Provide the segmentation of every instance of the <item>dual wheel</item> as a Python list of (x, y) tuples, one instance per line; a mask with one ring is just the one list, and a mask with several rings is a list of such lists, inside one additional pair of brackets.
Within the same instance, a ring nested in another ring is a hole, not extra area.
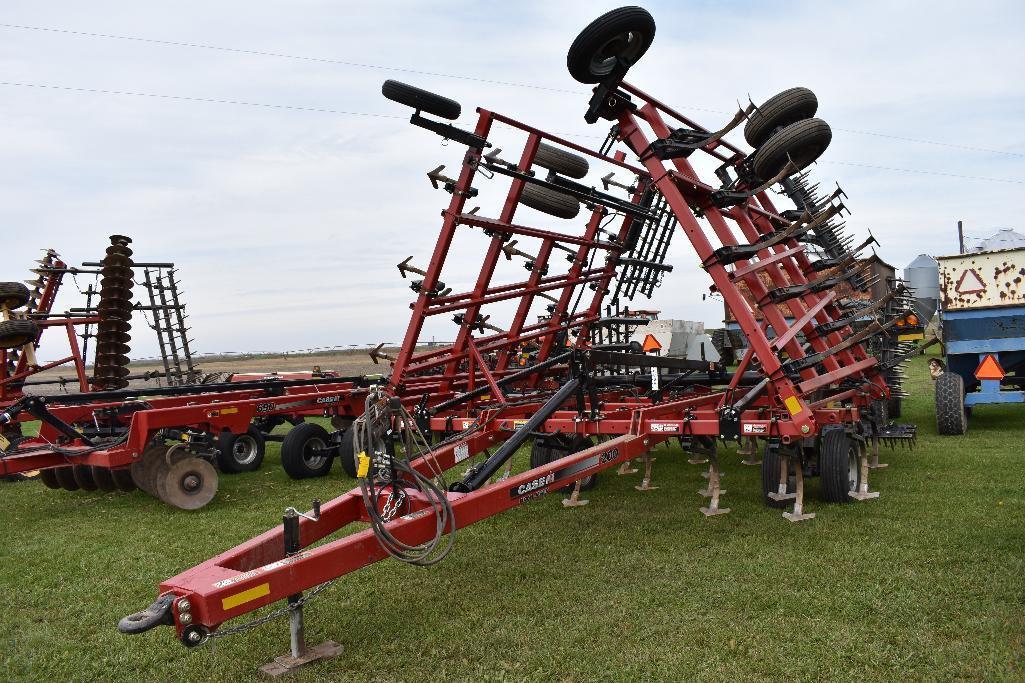
[[(35, 322), (28, 320), (10, 319), (12, 320), (0, 320), (0, 349), (14, 349), (35, 341), (39, 335), (39, 329)], [(24, 284), (17, 282), (0, 282), (0, 308), (12, 311), (27, 305), (31, 299), (31, 294), (29, 290)]]
[[(834, 503), (846, 503), (851, 501), (849, 494), (858, 490), (861, 483), (861, 474), (858, 444), (842, 429), (829, 429), (819, 436), (817, 451), (817, 468), (821, 483), (820, 494), (824, 501)], [(768, 495), (779, 490), (781, 471), (781, 457), (778, 449), (766, 443), (761, 464), (761, 478), (764, 503), (769, 507), (782, 508), (789, 506), (789, 501), (775, 501)], [(801, 466), (797, 457), (791, 455), (785, 492), (793, 494), (796, 490), (796, 467)]]
[(752, 170), (759, 179), (768, 180), (776, 176), (791, 160), (798, 170), (804, 169), (819, 158), (829, 146), (832, 136), (830, 127), (822, 119), (814, 118), (818, 104), (815, 94), (807, 88), (797, 87), (779, 93), (762, 104), (749, 117), (744, 130), (745, 139), (756, 150), (751, 159)]

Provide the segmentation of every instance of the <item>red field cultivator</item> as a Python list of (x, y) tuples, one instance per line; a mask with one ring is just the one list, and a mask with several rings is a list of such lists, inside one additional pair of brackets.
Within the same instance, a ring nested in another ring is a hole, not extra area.
[[(658, 443), (677, 439), (695, 462), (708, 462), (705, 516), (723, 514), (716, 447), (723, 442), (757, 439), (764, 447), (762, 475), (765, 500), (794, 522), (815, 516), (804, 509), (804, 478), (819, 475), (825, 500), (838, 503), (873, 498), (868, 486), (869, 454), (881, 441), (914, 441), (914, 427), (886, 424), (879, 406), (889, 397), (884, 365), (865, 350), (865, 341), (896, 323), (882, 312), (906, 297), (900, 286), (881, 305), (853, 305), (837, 296), (837, 283), (868, 287), (836, 219), (845, 210), (839, 190), (815, 208), (776, 209), (769, 189), (813, 163), (830, 144), (830, 128), (814, 115), (817, 103), (809, 90), (794, 89), (741, 111), (719, 131), (707, 130), (622, 78), (650, 46), (656, 27), (646, 10), (629, 6), (603, 15), (584, 30), (569, 49), (568, 68), (575, 79), (595, 86), (584, 119), (613, 123), (604, 144), (588, 149), (496, 112), (479, 108), (472, 132), (445, 122), (460, 117), (458, 102), (391, 80), (383, 85), (384, 96), (415, 109), (410, 122), (467, 148), (451, 178), (442, 165), (428, 175), (434, 185), (450, 194), (437, 245), (426, 269), (400, 264), (402, 274), (417, 273), (412, 317), (389, 383), (371, 388), (352, 427), (327, 438), (356, 471), (359, 487), (303, 515), (291, 507), (279, 527), (162, 583), (158, 601), (118, 625), (127, 634), (169, 623), (189, 647), (247, 628), (221, 629), (222, 623), (285, 598), (292, 625), (292, 655), (271, 666), (278, 672), (336, 650), (304, 648), (302, 627), (303, 592), (389, 556), (421, 566), (443, 558), (458, 529), (554, 491), (566, 491), (573, 506), (598, 473), (639, 457), (647, 464), (642, 490), (651, 486), (650, 452)], [(648, 355), (623, 343), (596, 343), (606, 326), (639, 324), (620, 310), (632, 293), (650, 294), (671, 269), (664, 261), (669, 238), (683, 233), (751, 345), (732, 372), (705, 360)], [(479, 277), (462, 292), (445, 266), (460, 239), (483, 245)], [(426, 319), (450, 315), (458, 327), (454, 344), (416, 352)], [(838, 239), (827, 263), (810, 259), (808, 245)], [(723, 138), (746, 121), (744, 135), (755, 151), (748, 154)], [(714, 181), (702, 180), (691, 161), (700, 155), (717, 165)], [(524, 445), (532, 446), (527, 469), (513, 467), (513, 456)], [(355, 521), (370, 526), (334, 539), (329, 537)], [(510, 323), (496, 325), (504, 301), (513, 304)], [(494, 212), (467, 206), (494, 196)], [(521, 259), (527, 276), (502, 277)], [(602, 190), (586, 179), (601, 176)]]

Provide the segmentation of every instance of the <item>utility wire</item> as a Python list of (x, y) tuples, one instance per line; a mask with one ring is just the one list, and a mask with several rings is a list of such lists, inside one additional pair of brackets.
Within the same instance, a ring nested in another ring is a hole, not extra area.
[[(305, 56), (274, 52), (141, 37), (7, 23), (0, 23), (0, 28), (52, 33), (180, 47), (184, 47), (242, 54), (271, 57), (310, 62), (342, 65), (360, 68), (416, 74), (507, 86), (520, 87), (579, 96), (585, 93), (581, 91), (523, 83), (452, 74), (334, 59)], [(1025, 153), (922, 139), (854, 129), (836, 128), (838, 131), (861, 135), (885, 138), (909, 142), (1025, 158)], [(733, 112), (691, 106), (689, 109), (714, 113), (729, 114)]]
[(380, 65), (327, 58), (322, 58), (256, 50), (139, 37), (79, 31), (64, 29), (4, 23), (0, 23), (0, 27), (4, 28), (56, 33), (90, 37), (210, 50), (251, 55), (272, 57), (311, 62), (342, 65), (360, 68), (408, 73), (464, 80), (485, 83), (581, 95), (581, 91), (570, 90), (517, 82), (504, 81), (406, 68)]
[[(257, 107), (265, 109), (280, 109), (301, 112), (315, 112), (325, 114), (338, 114), (346, 116), (363, 116), (382, 119), (406, 119), (406, 117), (389, 114), (374, 114), (367, 112), (349, 112), (344, 110), (319, 107), (300, 107), (296, 105), (277, 105), (255, 102), (246, 102), (241, 99), (221, 99), (213, 97), (195, 97), (187, 95), (175, 95), (152, 92), (137, 92), (130, 90), (109, 90), (98, 88), (84, 88), (67, 85), (54, 85), (42, 83), (21, 83), (13, 81), (0, 81), (0, 85), (51, 90), (66, 90), (72, 92), (85, 92), (97, 94), (128, 95), (134, 97), (152, 97), (158, 99), (175, 99), (175, 101), (208, 103), (215, 105), (237, 105), (245, 107)], [(918, 173), (928, 175), (942, 175), (977, 180), (986, 180), (991, 183), (1012, 183), (1018, 185), (1025, 185), (1025, 181), (1012, 178), (984, 177), (977, 175), (962, 175), (955, 173), (948, 173), (910, 168), (895, 168), (891, 166), (878, 166), (847, 161), (827, 161), (826, 163), (854, 166), (905, 173)], [(579, 135), (585, 137), (603, 137), (599, 135)], [(564, 136), (570, 136), (563, 133), (555, 133)], [(515, 129), (513, 125), (506, 128)]]
[(99, 89), (46, 84), (0, 81), (0, 85), (9, 86), (101, 94), (199, 102), (279, 109), (357, 116), (396, 119), (407, 119), (402, 116), (340, 110), (292, 105), (250, 102), (245, 101), (152, 93)]
[(943, 176), (964, 179), (980, 180), (990, 182), (1008, 183), (1017, 184), (1025, 184), (1025, 180), (1002, 178), (983, 177), (917, 169), (908, 169), (851, 162), (825, 160), (818, 163), (833, 164), (904, 173)]

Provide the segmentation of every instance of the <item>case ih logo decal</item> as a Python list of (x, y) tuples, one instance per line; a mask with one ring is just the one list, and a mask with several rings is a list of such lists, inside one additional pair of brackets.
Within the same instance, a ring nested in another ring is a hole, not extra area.
[(767, 425), (761, 424), (757, 424), (747, 423), (743, 425), (743, 434), (763, 434), (767, 433), (768, 429)]
[(670, 433), (674, 433), (678, 431), (678, 425), (675, 423), (651, 423), (651, 430), (654, 432)]
[(339, 402), (341, 398), (340, 396), (333, 396), (329, 397), (316, 398), (316, 404), (326, 404)]
[(510, 497), (516, 498), (545, 488), (556, 480), (556, 473), (551, 473), (547, 475), (527, 482), (515, 487), (510, 488)]

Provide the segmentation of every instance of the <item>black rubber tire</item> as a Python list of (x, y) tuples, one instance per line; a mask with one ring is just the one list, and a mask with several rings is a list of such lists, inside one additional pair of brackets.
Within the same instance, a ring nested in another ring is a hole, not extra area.
[(48, 468), (40, 471), (40, 479), (47, 488), (54, 489), (58, 489), (62, 488), (61, 485), (56, 476), (56, 468)]
[(301, 423), (288, 432), (281, 445), (281, 463), (286, 473), (293, 479), (300, 479), (325, 476), (329, 473), (334, 457), (328, 456), (313, 457), (308, 451), (313, 448), (327, 448), (330, 444), (330, 438), (328, 433), (321, 425), (314, 423)]
[[(782, 509), (788, 507), (789, 501), (779, 501), (769, 498), (767, 494), (777, 492), (779, 484), (780, 462), (778, 449), (771, 449), (767, 441), (763, 451), (761, 467), (761, 479), (763, 495), (763, 500), (766, 506), (773, 508)], [(796, 490), (796, 475), (789, 474), (786, 491), (793, 494)], [(794, 463), (790, 462), (790, 471), (793, 471)]]
[(382, 93), (386, 98), (428, 113), (450, 120), (458, 119), (461, 113), (461, 105), (453, 100), (419, 88), (397, 81), (388, 79), (382, 85)]
[(93, 477), (92, 468), (87, 465), (72, 465), (72, 474), (80, 489), (86, 491), (94, 491), (99, 488)]
[(795, 87), (784, 91), (768, 99), (753, 112), (745, 125), (744, 136), (749, 145), (756, 149), (764, 144), (776, 130), (806, 119), (812, 118), (816, 113), (818, 104), (817, 97), (809, 88)]
[(341, 468), (350, 478), (356, 478), (357, 466), (355, 455), (354, 442), (355, 431), (350, 427), (343, 432), (338, 451), (338, 457)]
[(586, 84), (599, 83), (611, 74), (617, 63), (616, 57), (630, 67), (641, 58), (650, 46), (655, 35), (655, 22), (650, 13), (641, 7), (629, 6), (612, 10), (594, 20), (578, 34), (567, 53), (567, 67), (573, 79)]
[(942, 435), (964, 435), (967, 431), (968, 423), (964, 400), (964, 384), (963, 379), (958, 373), (948, 371), (941, 374), (937, 379), (935, 385), (935, 408), (938, 433)]
[(28, 320), (7, 320), (5, 321), (0, 321), (0, 348), (5, 349), (17, 348), (34, 341), (38, 338), (39, 333), (39, 329), (35, 322)]
[(580, 204), (575, 196), (553, 190), (533, 184), (527, 184), (523, 189), (520, 200), (523, 205), (553, 216), (565, 219), (575, 218), (580, 212)]
[(557, 147), (541, 143), (538, 148), (533, 163), (541, 167), (574, 179), (583, 179), (589, 171), (589, 161), (584, 157), (570, 152)]
[(61, 488), (70, 491), (75, 491), (79, 489), (79, 485), (74, 476), (72, 466), (62, 466), (60, 467), (54, 468), (54, 475)]
[(857, 490), (860, 483), (860, 466), (857, 443), (842, 429), (830, 429), (821, 434), (819, 446), (819, 472), (821, 483), (821, 496), (824, 501), (834, 503), (847, 503), (852, 500), (848, 494)]
[(798, 170), (805, 168), (819, 158), (829, 146), (832, 137), (831, 130), (827, 123), (820, 119), (812, 118), (796, 122), (778, 131), (755, 153), (752, 164), (755, 175), (764, 180), (768, 180), (776, 176), (788, 163), (788, 159), (792, 159)]
[[(562, 458), (570, 454), (592, 447), (595, 443), (588, 437), (574, 436), (567, 439), (554, 439), (548, 443), (540, 439), (535, 440), (531, 450), (530, 461), (531, 468), (536, 468)], [(589, 491), (596, 486), (599, 474), (595, 473), (581, 479), (581, 491)], [(558, 491), (565, 493), (571, 493), (575, 484), (560, 487)]]
[(31, 295), (30, 290), (23, 284), (19, 282), (0, 282), (0, 306), (13, 310), (17, 309), (25, 305), (29, 302)]
[(113, 478), (109, 468), (93, 466), (92, 469), (92, 477), (98, 489), (104, 492), (111, 492), (119, 490)]
[(245, 433), (237, 435), (223, 430), (218, 438), (218, 445), (217, 460), (219, 468), (223, 473), (232, 474), (256, 471), (261, 467), (265, 453), (265, 439), (261, 431), (252, 424)]

